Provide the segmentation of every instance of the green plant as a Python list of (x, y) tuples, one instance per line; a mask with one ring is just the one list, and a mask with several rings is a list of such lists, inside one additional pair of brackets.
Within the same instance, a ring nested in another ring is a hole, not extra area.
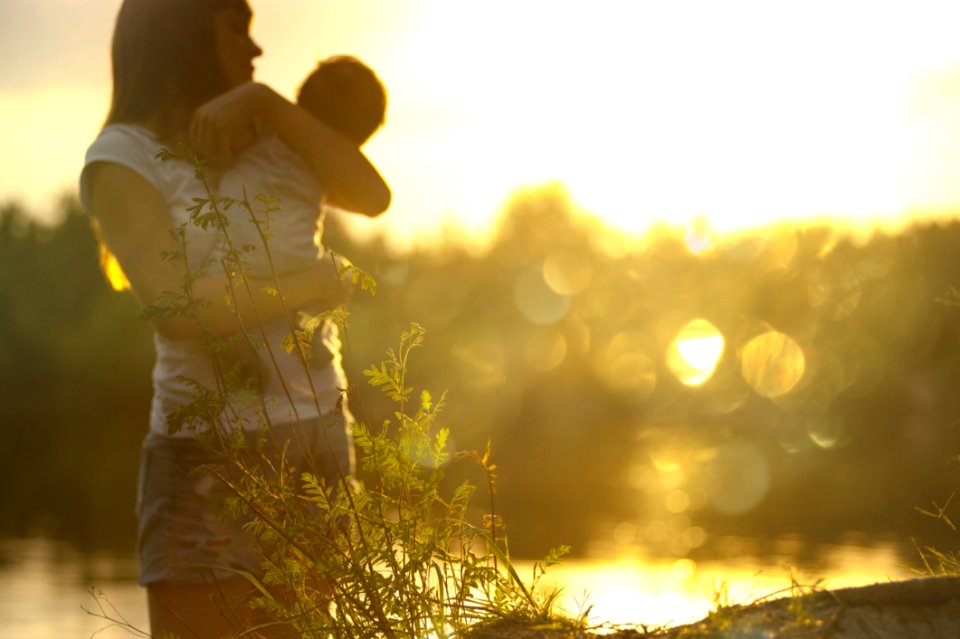
[(787, 602), (787, 608), (790, 615), (793, 629), (815, 628), (820, 622), (815, 610), (816, 594), (821, 591), (822, 578), (809, 585), (803, 583), (795, 570), (788, 568), (788, 573), (790, 582), (789, 591), (789, 598)]
[(731, 594), (729, 583), (723, 582), (715, 585), (711, 593), (712, 609), (704, 627), (693, 634), (693, 636), (700, 636), (702, 631), (702, 636), (711, 637), (721, 637), (730, 633), (734, 626), (739, 605), (735, 602)]
[[(929, 546), (922, 546), (915, 540), (913, 540), (923, 566), (921, 574), (939, 576), (955, 576), (960, 575), (960, 551), (945, 551)], [(949, 513), (950, 507), (955, 494), (951, 494), (942, 505), (932, 502), (932, 508), (928, 510), (917, 506), (917, 511), (926, 516), (939, 520), (953, 532), (957, 532), (957, 527)]]
[[(394, 413), (375, 427), (361, 422), (352, 424), (363, 481), (356, 481), (341, 468), (335, 481), (324, 480), (317, 472), (299, 472), (287, 462), (287, 442), (280, 442), (279, 455), (269, 445), (271, 426), (257, 386), (263, 373), (249, 362), (269, 361), (280, 372), (258, 317), (255, 327), (246, 325), (238, 312), (234, 315), (240, 330), (231, 338), (221, 338), (204, 323), (209, 303), (194, 296), (193, 284), (204, 271), (187, 271), (179, 290), (166, 293), (145, 316), (181, 316), (198, 322), (214, 367), (215, 382), (211, 387), (190, 379), (195, 399), (171, 415), (170, 430), (189, 429), (219, 455), (222, 462), (204, 470), (214, 473), (231, 492), (224, 505), (227, 515), (244, 519), (262, 556), (263, 576), (241, 573), (261, 593), (252, 603), (297, 637), (453, 637), (473, 628), (509, 619), (541, 624), (559, 623), (554, 609), (558, 592), (540, 593), (539, 582), (546, 567), (560, 560), (569, 548), (559, 548), (535, 565), (531, 584), (524, 582), (511, 562), (503, 524), (496, 512), (496, 468), (488, 448), (482, 453), (448, 451), (449, 430), (438, 424), (446, 398), (407, 386), (411, 353), (423, 344), (425, 330), (415, 323), (402, 333), (397, 349), (389, 349), (384, 360), (364, 371), (369, 383), (386, 394), (395, 405)], [(219, 231), (224, 245), (217, 261), (204, 268), (219, 267), (228, 278), (225, 305), (235, 311), (239, 295), (255, 296), (254, 283), (246, 274), (244, 256), (249, 249), (231, 241), (227, 211), (239, 206), (257, 228), (268, 261), (270, 257), (269, 219), (277, 212), (275, 200), (257, 196), (258, 209), (247, 199), (238, 200), (213, 194), (198, 158), (184, 151), (163, 154), (192, 162), (208, 193), (191, 207), (191, 224)], [(291, 323), (282, 347), (298, 354), (308, 379), (314, 332), (327, 320), (346, 328), (347, 314), (338, 308)], [(476, 487), (466, 482), (445, 493), (443, 480), (448, 463), (471, 460), (480, 465), (489, 491), (488, 512), (477, 519), (470, 508)], [(230, 423), (231, 407), (257, 408), (262, 429), (254, 436)], [(364, 291), (375, 292), (374, 278), (346, 262), (337, 271)], [(181, 249), (164, 257), (184, 261), (187, 232), (184, 226), (173, 231)], [(274, 286), (260, 289), (284, 303), (283, 292), (274, 269)]]
[[(512, 565), (494, 515), (472, 523), (467, 510), (476, 487), (464, 482), (448, 496), (442, 495), (443, 466), (451, 459), (446, 447), (448, 431), (436, 425), (444, 402), (422, 391), (413, 402), (414, 392), (404, 383), (410, 352), (422, 344), (424, 330), (415, 324), (401, 336), (399, 348), (388, 352), (387, 359), (365, 371), (371, 384), (384, 390), (398, 406), (394, 417), (375, 429), (357, 423), (354, 433), (365, 482), (330, 486), (308, 473), (299, 487), (292, 480), (264, 483), (264, 476), (251, 471), (235, 488), (244, 505), (258, 513), (250, 525), (260, 541), (268, 565), (258, 605), (297, 629), (300, 636), (387, 637), (457, 636), (465, 628), (491, 618), (517, 617), (540, 623), (552, 621), (555, 593), (542, 598), (534, 587), (526, 585)], [(478, 457), (490, 483), (495, 469), (486, 453)], [(270, 589), (296, 594), (293, 598), (272, 596)], [(264, 513), (283, 513), (285, 520), (282, 524)], [(548, 557), (547, 564), (557, 559), (561, 551)], [(309, 502), (310, 508), (299, 508), (301, 501)], [(328, 592), (315, 585), (327, 584)]]

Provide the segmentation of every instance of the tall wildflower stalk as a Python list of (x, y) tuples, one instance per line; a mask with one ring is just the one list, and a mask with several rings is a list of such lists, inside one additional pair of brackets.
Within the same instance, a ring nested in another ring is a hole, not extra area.
[[(450, 430), (439, 423), (447, 396), (408, 386), (410, 358), (424, 343), (425, 329), (413, 323), (379, 362), (363, 371), (369, 385), (392, 400), (394, 412), (377, 424), (355, 421), (352, 425), (361, 480), (349, 476), (348, 469), (339, 468), (333, 481), (314, 468), (296, 470), (288, 461), (289, 448), (302, 442), (276, 440), (260, 390), (265, 375), (280, 375), (280, 365), (258, 316), (256, 326), (247, 326), (236, 312), (238, 334), (225, 340), (203, 325), (204, 303), (193, 294), (193, 283), (200, 273), (188, 271), (180, 290), (166, 294), (146, 315), (178, 315), (198, 320), (215, 369), (213, 388), (193, 381), (195, 400), (172, 415), (170, 429), (192, 428), (223, 460), (209, 469), (230, 490), (223, 509), (228, 516), (243, 518), (262, 558), (263, 576), (241, 573), (260, 593), (253, 603), (294, 636), (347, 638), (453, 638), (507, 619), (561, 624), (554, 609), (557, 593), (541, 594), (538, 582), (544, 570), (570, 550), (563, 546), (535, 565), (532, 582), (523, 581), (510, 559), (504, 526), (496, 512), (496, 469), (489, 444), (484, 452), (451, 452), (448, 446)], [(163, 155), (192, 162), (207, 194), (191, 207), (191, 224), (219, 232), (223, 248), (212, 268), (220, 268), (227, 276), (224, 304), (236, 311), (239, 296), (255, 297), (255, 286), (285, 302), (275, 268), (272, 287), (263, 287), (246, 275), (245, 254), (251, 249), (232, 242), (228, 210), (238, 206), (257, 230), (265, 257), (271, 264), (269, 220), (278, 213), (275, 200), (258, 195), (259, 209), (246, 198), (234, 199), (214, 194), (199, 160), (183, 150)], [(290, 331), (282, 347), (299, 357), (312, 388), (310, 360), (314, 334), (325, 321), (333, 321), (345, 330), (348, 316), (341, 308), (295, 321), (292, 309), (285, 309)], [(478, 488), (467, 481), (447, 491), (443, 480), (448, 463), (476, 463), (484, 474), (489, 501), (486, 515), (473, 516), (472, 500)], [(348, 263), (337, 270), (363, 291), (375, 292), (374, 278)], [(240, 427), (240, 413), (255, 408), (260, 428), (254, 431)], [(166, 259), (184, 260), (186, 228), (175, 230), (181, 248)], [(281, 379), (284, 394), (293, 405), (287, 383)]]

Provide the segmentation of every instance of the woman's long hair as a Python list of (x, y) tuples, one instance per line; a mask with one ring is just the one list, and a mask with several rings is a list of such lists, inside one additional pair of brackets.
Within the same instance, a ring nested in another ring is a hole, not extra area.
[(111, 105), (105, 124), (150, 121), (161, 139), (169, 139), (184, 130), (195, 108), (229, 88), (217, 56), (214, 29), (214, 14), (220, 10), (236, 9), (249, 14), (250, 9), (245, 0), (124, 0), (117, 17), (112, 45), (113, 91)]

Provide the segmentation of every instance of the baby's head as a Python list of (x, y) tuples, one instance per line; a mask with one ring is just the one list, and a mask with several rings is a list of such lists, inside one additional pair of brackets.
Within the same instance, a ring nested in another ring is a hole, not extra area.
[(319, 119), (357, 144), (362, 145), (384, 122), (386, 103), (386, 92), (378, 77), (369, 67), (351, 56), (335, 56), (322, 61), (300, 88), (297, 99), (299, 105)]

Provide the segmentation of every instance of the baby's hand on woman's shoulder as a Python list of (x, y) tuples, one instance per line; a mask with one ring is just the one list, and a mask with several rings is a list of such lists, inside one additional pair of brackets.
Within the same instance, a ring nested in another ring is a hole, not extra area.
[(249, 82), (231, 89), (198, 107), (194, 113), (188, 132), (189, 143), (200, 155), (215, 165), (226, 168), (233, 164), (236, 154), (251, 143), (259, 126), (259, 121), (264, 118), (269, 110), (272, 101), (279, 97), (273, 90), (262, 84)]

